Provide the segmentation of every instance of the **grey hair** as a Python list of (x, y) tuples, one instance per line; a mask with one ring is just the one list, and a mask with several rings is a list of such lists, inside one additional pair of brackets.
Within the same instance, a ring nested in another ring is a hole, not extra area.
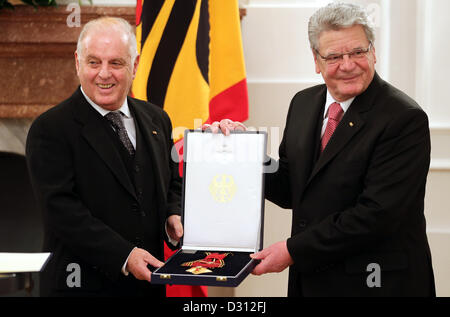
[(107, 30), (113, 28), (115, 28), (121, 31), (127, 36), (128, 40), (129, 51), (131, 59), (131, 64), (133, 64), (138, 54), (137, 49), (137, 43), (134, 31), (132, 26), (125, 19), (117, 17), (102, 17), (97, 19), (92, 20), (85, 24), (79, 36), (77, 44), (77, 54), (79, 59), (82, 53), (83, 48), (83, 41), (89, 33), (93, 30), (97, 30), (102, 29)]
[(319, 50), (318, 44), (319, 38), (322, 32), (330, 30), (338, 30), (356, 25), (361, 25), (364, 29), (368, 41), (373, 44), (375, 40), (375, 29), (368, 17), (368, 15), (365, 9), (358, 5), (346, 3), (330, 3), (330, 4), (316, 11), (310, 19), (308, 27), (308, 34), (311, 47), (315, 52)]

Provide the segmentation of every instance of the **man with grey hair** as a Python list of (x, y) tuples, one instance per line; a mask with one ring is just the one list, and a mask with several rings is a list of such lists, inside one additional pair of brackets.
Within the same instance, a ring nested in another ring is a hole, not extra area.
[(159, 107), (127, 96), (139, 62), (133, 30), (128, 22), (120, 18), (104, 17), (87, 23), (81, 32), (75, 54), (76, 69), (81, 85), (70, 98), (41, 115), (33, 122), (27, 138), (26, 153), (33, 186), (45, 216), (45, 251), (52, 252), (52, 256), (41, 276), (41, 296), (153, 296), (164, 297), (165, 287), (150, 285), (152, 268), (159, 267), (163, 264), (163, 238), (169, 241), (179, 240), (183, 233), (180, 217), (181, 183), (178, 173), (178, 165), (170, 159), (173, 142), (171, 138), (172, 128), (170, 120), (166, 113)]
[[(375, 70), (376, 59), (374, 43), (374, 31), (369, 22), (366, 12), (358, 5), (333, 3), (316, 12), (310, 19), (309, 34), (316, 72), (321, 74), (326, 84), (300, 91), (292, 100), (282, 141), (279, 150), (279, 170), (275, 173), (266, 175), (266, 198), (284, 208), (293, 209), (291, 238), (277, 243), (251, 256), (261, 261), (252, 272), (257, 275), (273, 272), (280, 272), (290, 266), (288, 296), (434, 296), (435, 292), (430, 250), (427, 240), (424, 207), (425, 188), (430, 159), (430, 138), (427, 115), (412, 99), (380, 78)], [(236, 123), (225, 120), (211, 124), (211, 129), (224, 131), (237, 129)]]

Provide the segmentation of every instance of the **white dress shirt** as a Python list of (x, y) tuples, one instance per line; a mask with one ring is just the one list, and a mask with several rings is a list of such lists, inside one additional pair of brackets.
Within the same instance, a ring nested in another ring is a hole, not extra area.
[[(125, 100), (121, 107), (117, 110), (123, 113), (123, 121), (129, 138), (135, 150), (136, 148), (136, 129), (135, 124), (128, 106), (127, 99), (126, 97)], [(81, 91), (88, 102), (89, 104), (103, 116), (107, 114), (112, 111), (110, 111), (105, 109), (101, 107), (96, 104), (86, 95), (81, 86)]]
[(327, 91), (327, 95), (325, 107), (323, 117), (324, 118), (323, 123), (321, 134), (322, 138), (324, 134), (327, 126), (328, 120), (328, 110), (331, 105), (331, 104), (335, 103), (335, 102), (340, 104), (345, 114), (356, 97), (354, 97), (343, 102), (339, 102), (334, 99), (330, 93), (328, 89)]

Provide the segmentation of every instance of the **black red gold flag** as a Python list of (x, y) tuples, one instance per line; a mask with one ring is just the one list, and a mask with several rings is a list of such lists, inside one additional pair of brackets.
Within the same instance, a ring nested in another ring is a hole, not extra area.
[[(145, 100), (162, 107), (170, 116), (173, 126), (173, 137), (180, 154), (182, 151), (184, 130), (198, 128), (205, 123), (211, 123), (225, 118), (243, 122), (248, 119), (248, 95), (240, 25), (239, 10), (237, 0), (137, 0), (136, 13), (136, 35), (140, 60), (138, 70), (132, 86), (132, 93), (135, 98)], [(202, 287), (177, 286), (167, 289), (167, 296), (206, 296), (206, 288)]]

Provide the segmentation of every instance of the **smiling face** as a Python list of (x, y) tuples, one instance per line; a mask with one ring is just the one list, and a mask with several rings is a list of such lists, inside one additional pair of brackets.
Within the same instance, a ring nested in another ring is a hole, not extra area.
[[(359, 95), (365, 91), (373, 79), (375, 72), (376, 55), (373, 47), (364, 59), (352, 59), (346, 54), (342, 62), (332, 65), (327, 65), (325, 61), (319, 57), (313, 52), (316, 68), (316, 72), (321, 74), (331, 94), (337, 102), (342, 102)], [(357, 49), (364, 49), (368, 48), (370, 43), (367, 39), (366, 34), (362, 26), (357, 25), (350, 27), (337, 30), (330, 30), (322, 32), (319, 38), (319, 51), (322, 56), (328, 56), (332, 54), (341, 54), (351, 52)]]
[(122, 105), (128, 93), (136, 73), (138, 62), (138, 57), (133, 61), (131, 60), (128, 37), (124, 32), (113, 27), (108, 29), (98, 29), (90, 31), (83, 40), (80, 56), (75, 51), (76, 68), (79, 79), (84, 92), (94, 103), (107, 110), (113, 111), (119, 109)]

